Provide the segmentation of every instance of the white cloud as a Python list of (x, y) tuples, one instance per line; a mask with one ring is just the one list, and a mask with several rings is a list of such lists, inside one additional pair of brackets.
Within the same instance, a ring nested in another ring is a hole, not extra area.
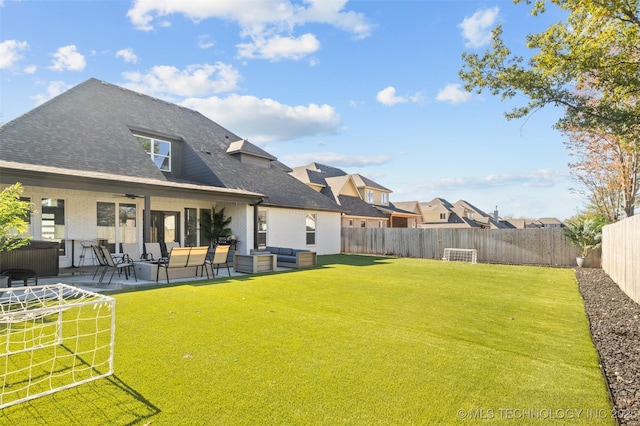
[(309, 54), (316, 52), (320, 47), (320, 43), (314, 35), (308, 33), (297, 38), (289, 36), (284, 37), (277, 35), (267, 39), (259, 36), (253, 38), (251, 43), (237, 44), (239, 57), (268, 59), (273, 61), (277, 61), (281, 59), (287, 59), (298, 60), (303, 58)]
[(196, 64), (187, 66), (184, 71), (172, 66), (155, 66), (148, 73), (132, 72), (122, 73), (123, 77), (129, 81), (122, 86), (140, 92), (153, 96), (185, 97), (200, 96), (205, 96), (212, 93), (218, 93), (230, 91), (237, 88), (237, 83), (241, 78), (237, 69), (230, 65), (220, 62), (214, 64)]
[(70, 45), (59, 48), (53, 55), (54, 59), (51, 66), (49, 68), (55, 71), (82, 71), (86, 65), (86, 61), (84, 56), (78, 52), (75, 45)]
[(207, 34), (203, 34), (198, 37), (198, 47), (202, 49), (208, 49), (214, 46), (216, 44), (209, 38), (211, 37)]
[(72, 86), (61, 81), (50, 81), (45, 91), (47, 92), (31, 97), (36, 100), (37, 106), (56, 96), (71, 88)]
[(313, 162), (317, 162), (337, 167), (360, 167), (386, 164), (392, 159), (388, 156), (367, 156), (359, 155), (355, 156), (329, 152), (311, 152), (309, 153), (283, 155), (282, 159), (284, 163), (294, 167), (301, 165), (305, 165)]
[(445, 102), (458, 103), (464, 102), (468, 101), (471, 97), (471, 93), (465, 91), (460, 84), (447, 84), (443, 89), (439, 91), (436, 97), (436, 100)]
[(12, 67), (17, 62), (23, 57), (20, 52), (25, 50), (29, 47), (27, 41), (7, 40), (0, 43), (0, 69), (7, 69)]
[(151, 0), (136, 0), (127, 15), (134, 26), (139, 30), (148, 31), (152, 30), (157, 20), (173, 14), (181, 14), (196, 22), (213, 18), (237, 23), (242, 37), (249, 38), (251, 42), (238, 45), (241, 56), (254, 58), (281, 59), (297, 59), (318, 49), (319, 43), (314, 35), (308, 34), (298, 37), (293, 35), (295, 28), (309, 24), (323, 24), (332, 26), (350, 33), (357, 39), (367, 38), (371, 33), (372, 27), (363, 14), (345, 10), (347, 0), (306, 0), (302, 2), (294, 2), (290, 0), (253, 0), (248, 8), (247, 3), (242, 1), (183, 1)]
[(333, 107), (326, 105), (311, 104), (307, 106), (291, 106), (283, 104), (271, 99), (258, 98), (253, 96), (242, 96), (233, 94), (225, 98), (213, 97), (205, 99), (193, 98), (185, 100), (181, 105), (197, 110), (214, 121), (230, 129), (244, 138), (258, 144), (263, 144), (268, 142), (293, 140), (309, 136), (335, 133), (340, 123), (340, 117)]
[(567, 171), (547, 169), (534, 170), (536, 171), (507, 174), (491, 174), (481, 177), (457, 177), (434, 180), (426, 182), (420, 186), (437, 191), (463, 189), (467, 191), (503, 187), (540, 187), (544, 188), (551, 187), (566, 181), (568, 175)]
[(408, 97), (396, 96), (396, 90), (392, 85), (382, 90), (377, 93), (376, 98), (381, 104), (388, 106), (393, 106), (397, 104), (410, 102), (415, 103), (420, 103), (423, 101), (423, 97), (421, 93), (417, 93)]
[(124, 61), (128, 63), (137, 63), (138, 59), (137, 55), (134, 52), (132, 48), (125, 48), (127, 49), (122, 49), (116, 52), (115, 56), (123, 58)]
[(34, 74), (37, 70), (37, 66), (33, 65), (29, 65), (25, 67), (24, 66), (23, 72), (26, 74)]
[(496, 6), (490, 9), (482, 9), (477, 11), (470, 17), (465, 17), (463, 21), (458, 25), (462, 30), (462, 35), (466, 41), (465, 46), (469, 48), (476, 48), (481, 47), (487, 44), (491, 41), (491, 31), (497, 20), (499, 12), (499, 8)]

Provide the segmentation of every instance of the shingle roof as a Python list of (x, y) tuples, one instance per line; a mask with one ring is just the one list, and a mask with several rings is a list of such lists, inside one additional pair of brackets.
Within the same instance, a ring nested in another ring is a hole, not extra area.
[[(0, 127), (0, 160), (80, 171), (84, 173), (102, 173), (168, 182), (175, 181), (260, 193), (266, 196), (265, 205), (324, 210), (341, 210), (336, 203), (291, 176), (278, 164), (273, 167), (263, 167), (241, 162), (236, 156), (226, 153), (231, 144), (242, 139), (196, 111), (141, 94), (94, 79), (90, 79)], [(135, 139), (134, 133), (166, 138), (181, 146), (181, 172), (177, 175), (160, 171)], [(270, 154), (247, 141), (237, 144), (242, 153), (258, 156), (268, 160), (276, 160)]]
[(347, 196), (343, 195), (339, 195), (338, 198), (341, 206), (346, 210), (346, 214), (353, 216), (367, 217), (378, 218), (382, 218), (386, 219), (388, 217), (384, 213), (379, 210), (374, 206), (365, 202), (357, 197)]

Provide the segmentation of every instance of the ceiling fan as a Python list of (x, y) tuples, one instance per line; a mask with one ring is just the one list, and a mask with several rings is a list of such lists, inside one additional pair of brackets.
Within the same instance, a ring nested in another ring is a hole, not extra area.
[(122, 197), (130, 199), (144, 198), (144, 196), (134, 194), (130, 193), (127, 193), (123, 194), (114, 194), (114, 196), (118, 197)]

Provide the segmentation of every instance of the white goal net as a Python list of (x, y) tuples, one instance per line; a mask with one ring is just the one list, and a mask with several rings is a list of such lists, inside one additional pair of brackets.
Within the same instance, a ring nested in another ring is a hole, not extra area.
[(467, 262), (475, 264), (477, 263), (477, 249), (445, 248), (444, 251), (443, 261), (456, 261)]
[(111, 375), (113, 371), (115, 320), (115, 299), (99, 294), (62, 284), (2, 289), (0, 293), (0, 375), (2, 379), (2, 389), (0, 395), (0, 409), (58, 391)]

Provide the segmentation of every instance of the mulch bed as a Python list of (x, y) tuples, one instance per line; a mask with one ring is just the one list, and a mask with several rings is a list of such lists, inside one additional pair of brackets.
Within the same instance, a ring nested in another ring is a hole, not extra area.
[(640, 306), (626, 295), (601, 269), (577, 268), (576, 276), (589, 320), (592, 338), (599, 355), (601, 364), (608, 383), (614, 405), (613, 414), (621, 425), (640, 425)]

